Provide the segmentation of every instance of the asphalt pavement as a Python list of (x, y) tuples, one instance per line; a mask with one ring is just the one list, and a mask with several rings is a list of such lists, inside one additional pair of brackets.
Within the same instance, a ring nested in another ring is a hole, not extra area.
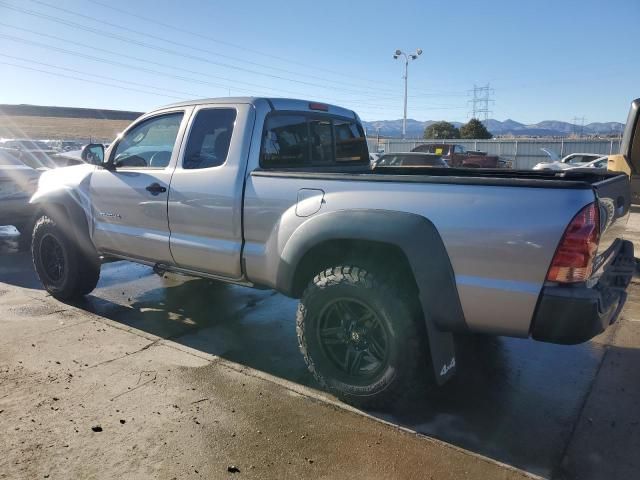
[[(638, 361), (640, 357), (640, 285), (633, 284), (621, 320), (604, 334), (580, 346), (558, 346), (526, 340), (475, 336), (457, 339), (459, 366), (457, 379), (439, 391), (395, 406), (389, 412), (357, 411), (318, 391), (298, 352), (294, 326), (296, 302), (272, 291), (250, 289), (180, 276), (158, 277), (147, 267), (121, 262), (104, 264), (98, 288), (80, 304), (68, 305), (56, 301), (41, 290), (27, 254), (15, 252), (12, 232), (5, 230), (0, 255), (0, 427), (0, 446), (5, 454), (0, 461), (0, 478), (206, 478), (248, 477), (261, 478), (523, 478), (536, 475), (548, 478), (635, 478), (640, 473), (640, 460), (635, 453), (640, 446)], [(640, 234), (640, 214), (633, 214), (629, 236)]]

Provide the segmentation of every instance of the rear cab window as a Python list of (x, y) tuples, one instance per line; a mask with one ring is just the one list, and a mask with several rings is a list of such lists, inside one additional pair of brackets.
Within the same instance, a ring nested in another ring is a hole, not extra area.
[(276, 112), (267, 116), (263, 133), (260, 160), (260, 167), (269, 169), (282, 168), (333, 167), (341, 165), (369, 165), (369, 154), (364, 132), (360, 124), (354, 119), (310, 113), (284, 113)]

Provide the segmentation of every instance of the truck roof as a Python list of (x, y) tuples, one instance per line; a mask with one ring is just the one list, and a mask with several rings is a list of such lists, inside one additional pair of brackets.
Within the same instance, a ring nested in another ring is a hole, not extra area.
[(264, 97), (220, 97), (214, 98), (198, 99), (174, 103), (155, 110), (167, 108), (185, 106), (208, 104), (234, 104), (243, 103), (255, 105), (266, 101), (273, 110), (300, 111), (320, 111), (352, 118), (359, 119), (357, 115), (354, 111), (338, 106), (312, 100), (308, 100), (274, 97), (270, 98)]

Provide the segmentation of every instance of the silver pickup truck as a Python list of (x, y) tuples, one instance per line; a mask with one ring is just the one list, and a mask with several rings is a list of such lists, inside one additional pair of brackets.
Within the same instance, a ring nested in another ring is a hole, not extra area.
[(223, 98), (173, 104), (140, 117), (105, 150), (101, 145), (87, 145), (82, 158), (91, 163), (43, 173), (32, 201), (41, 212), (32, 236), (33, 263), (43, 285), (53, 296), (65, 301), (91, 292), (98, 282), (101, 262), (111, 258), (151, 265), (155, 270), (209, 278), (250, 287), (273, 289), (300, 300), (296, 323), (299, 345), (306, 362), (319, 384), (351, 403), (377, 406), (393, 401), (426, 376), (442, 385), (456, 370), (453, 334), (477, 333), (523, 337), (558, 343), (580, 343), (604, 331), (619, 315), (635, 265), (632, 243), (621, 239), (631, 206), (627, 175), (589, 171), (552, 172), (435, 168), (370, 167), (366, 139), (358, 116), (352, 111), (335, 106), (299, 100), (258, 98)]

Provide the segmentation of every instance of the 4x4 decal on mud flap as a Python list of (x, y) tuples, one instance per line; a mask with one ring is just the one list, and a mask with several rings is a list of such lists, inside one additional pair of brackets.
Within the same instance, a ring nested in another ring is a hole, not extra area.
[(449, 371), (453, 369), (456, 365), (455, 357), (452, 357), (451, 361), (448, 365), (444, 364), (440, 372), (440, 376), (445, 376)]

